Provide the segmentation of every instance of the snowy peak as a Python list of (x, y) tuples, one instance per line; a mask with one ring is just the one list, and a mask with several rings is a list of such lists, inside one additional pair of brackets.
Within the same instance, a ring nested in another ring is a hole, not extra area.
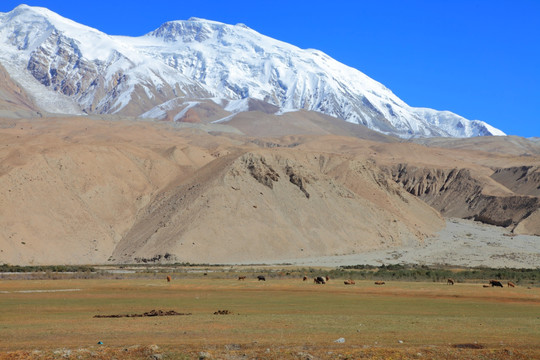
[(199, 42), (209, 39), (214, 29), (206, 24), (199, 21), (188, 21), (173, 21), (165, 23), (156, 30), (147, 35), (162, 39), (168, 42), (175, 42), (179, 41), (187, 43), (196, 41)]
[(439, 111), (427, 108), (413, 108), (414, 112), (420, 117), (425, 119), (432, 125), (444, 130), (449, 136), (458, 137), (494, 136), (503, 136), (507, 134), (482, 121), (476, 120), (468, 120), (456, 114), (449, 111)]
[(184, 111), (185, 105), (205, 99), (222, 99), (218, 103), (224, 104), (222, 110), (234, 113), (249, 111), (249, 106), (230, 106), (230, 104), (254, 102), (264, 103), (281, 113), (300, 110), (316, 111), (382, 132), (403, 137), (420, 136), (457, 136), (500, 135), (504, 133), (480, 121), (472, 122), (453, 113), (410, 107), (383, 85), (355, 69), (340, 63), (318, 50), (300, 48), (263, 35), (242, 24), (232, 25), (196, 18), (166, 22), (155, 30), (141, 37), (111, 36), (92, 28), (74, 22), (44, 8), (22, 5), (8, 13), (0, 13), (0, 61), (16, 81), (22, 84), (44, 110), (51, 111), (98, 113), (114, 113), (138, 116), (163, 113), (163, 104), (169, 109), (170, 104), (179, 104), (178, 112)]
[[(0, 15), (1, 26), (0, 30), (3, 36), (11, 46), (16, 46), (18, 50), (27, 50), (32, 51), (35, 47), (39, 45), (43, 38), (48, 37), (54, 28), (44, 15), (37, 11), (43, 8), (31, 8), (25, 5), (19, 5), (16, 9), (9, 13)], [(43, 9), (44, 12), (49, 10)]]
[(39, 106), (50, 112), (85, 113), (121, 113), (131, 115), (139, 115), (150, 108), (179, 95), (208, 96), (209, 92), (199, 84), (174, 71), (165, 64), (157, 62), (126, 43), (122, 37), (110, 36), (99, 31), (64, 18), (46, 9), (26, 6), (20, 6), (8, 14), (0, 14), (0, 43), (6, 44), (0, 54), (0, 60), (16, 80), (27, 87), (28, 92), (34, 95)]
[(168, 42), (181, 42), (185, 43), (196, 42), (202, 42), (214, 38), (218, 40), (222, 40), (227, 36), (234, 36), (235, 30), (255, 32), (244, 24), (230, 25), (214, 21), (193, 17), (185, 21), (183, 20), (170, 21), (165, 23), (155, 30), (146, 35), (149, 36), (160, 38)]
[(45, 8), (20, 5), (11, 12), (6, 14), (1, 26), (3, 32), (9, 32), (12, 45), (16, 46), (21, 50), (32, 51), (54, 32), (58, 34), (65, 34), (65, 36), (73, 39), (79, 47), (83, 49), (86, 57), (91, 58), (104, 60), (116, 46), (109, 36), (95, 29), (77, 23), (71, 20), (65, 18)]

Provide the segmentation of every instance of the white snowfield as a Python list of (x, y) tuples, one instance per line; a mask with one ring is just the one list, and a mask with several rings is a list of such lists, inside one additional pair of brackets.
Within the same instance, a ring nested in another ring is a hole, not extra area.
[[(229, 104), (226, 110), (234, 114), (248, 109), (246, 100), (252, 98), (276, 105), (281, 113), (303, 109), (317, 111), (382, 132), (403, 137), (422, 136), (441, 136), (464, 137), (506, 134), (481, 121), (470, 121), (452, 112), (410, 107), (383, 85), (355, 69), (340, 63), (318, 50), (304, 49), (264, 36), (242, 24), (232, 25), (195, 18), (184, 21), (169, 21), (156, 30), (140, 37), (112, 36), (62, 17), (44, 8), (21, 5), (8, 13), (0, 13), (0, 61), (16, 79), (37, 99), (42, 99), (39, 104), (47, 110), (57, 111), (59, 107), (64, 107), (66, 112), (81, 112), (120, 113), (133, 101), (150, 104), (138, 114), (144, 117), (163, 116), (165, 109), (173, 104), (176, 97), (192, 100), (199, 98), (215, 98)], [(71, 81), (76, 92), (67, 96), (61, 92), (61, 84), (51, 85), (29, 74), (29, 62), (45, 64), (50, 74), (68, 74), (61, 81)], [(83, 82), (88, 78), (88, 68), (93, 69), (95, 80)], [(69, 106), (65, 105), (66, 97), (73, 103)], [(169, 89), (172, 95), (163, 99)]]

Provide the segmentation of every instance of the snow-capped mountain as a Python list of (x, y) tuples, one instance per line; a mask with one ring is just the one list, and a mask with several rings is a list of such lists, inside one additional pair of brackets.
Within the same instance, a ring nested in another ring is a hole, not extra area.
[(362, 124), (372, 129), (404, 137), (417, 136), (443, 136), (466, 137), (484, 135), (505, 135), (482, 121), (470, 121), (450, 112), (410, 107), (384, 86), (357, 70), (340, 63), (318, 50), (304, 49), (264, 36), (242, 24), (232, 25), (195, 18), (184, 21), (172, 21), (141, 37), (111, 36), (64, 18), (46, 9), (22, 5), (8, 13), (0, 13), (0, 61), (15, 80), (36, 98), (37, 104), (49, 112), (125, 114), (148, 117), (162, 117), (175, 106), (179, 106), (178, 115), (196, 105), (198, 100), (210, 99), (225, 110), (232, 113), (249, 110), (249, 101), (256, 100), (275, 106), (279, 113), (303, 109), (321, 112), (353, 123)]

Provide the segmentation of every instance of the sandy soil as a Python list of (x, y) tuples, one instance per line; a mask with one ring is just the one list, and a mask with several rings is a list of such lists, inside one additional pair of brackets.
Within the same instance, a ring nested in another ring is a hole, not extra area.
[(447, 265), (474, 267), (484, 266), (491, 267), (528, 268), (537, 268), (540, 264), (540, 237), (525, 235), (509, 235), (505, 228), (488, 225), (468, 220), (451, 218), (446, 220), (447, 226), (434, 237), (426, 239), (423, 244), (416, 246), (405, 246), (391, 249), (374, 251), (359, 254), (298, 259), (287, 259), (274, 263), (290, 263), (301, 266), (335, 266), (365, 264), (378, 266), (384, 264), (402, 264)]

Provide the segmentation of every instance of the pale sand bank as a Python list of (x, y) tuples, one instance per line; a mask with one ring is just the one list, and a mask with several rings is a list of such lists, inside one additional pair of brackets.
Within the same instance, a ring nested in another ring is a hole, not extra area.
[(509, 232), (503, 228), (463, 219), (446, 219), (447, 226), (434, 237), (426, 240), (423, 245), (409, 246), (349, 255), (326, 256), (322, 257), (297, 259), (287, 259), (270, 262), (275, 264), (280, 263), (289, 263), (301, 266), (330, 266), (328, 267), (363, 264), (379, 266), (383, 264), (451, 265), (472, 267), (487, 266), (485, 267), (534, 268), (540, 267), (540, 236), (521, 235), (509, 236)]

